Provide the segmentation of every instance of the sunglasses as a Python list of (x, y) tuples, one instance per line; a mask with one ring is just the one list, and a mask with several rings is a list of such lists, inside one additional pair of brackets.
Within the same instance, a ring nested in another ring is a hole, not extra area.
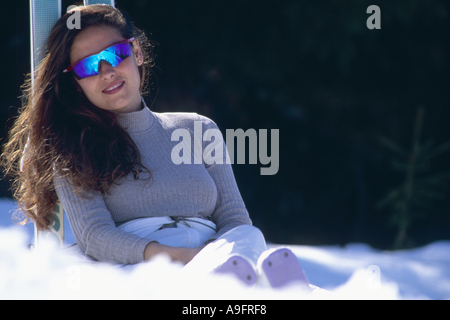
[(134, 37), (116, 43), (97, 53), (89, 56), (74, 64), (63, 70), (64, 74), (73, 71), (76, 78), (81, 79), (97, 75), (99, 74), (99, 66), (101, 61), (105, 61), (113, 67), (115, 67), (121, 63), (125, 59), (132, 55), (131, 45), (129, 44), (135, 39)]

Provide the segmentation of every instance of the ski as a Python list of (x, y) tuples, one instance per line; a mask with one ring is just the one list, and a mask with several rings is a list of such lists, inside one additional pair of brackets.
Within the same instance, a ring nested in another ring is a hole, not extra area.
[[(44, 56), (45, 52), (45, 42), (53, 26), (61, 16), (61, 0), (30, 0), (30, 27), (31, 61), (31, 81), (34, 82), (34, 73), (37, 67)], [(52, 240), (60, 247), (64, 247), (64, 212), (60, 203), (58, 203), (52, 212), (53, 222), (46, 230), (38, 230), (35, 225), (34, 229), (35, 243), (35, 247), (38, 248), (40, 242), (43, 238)]]
[[(30, 0), (30, 33), (31, 55), (31, 68), (32, 82), (34, 82), (34, 73), (45, 53), (45, 42), (53, 26), (61, 16), (62, 12), (62, 0)], [(64, 210), (60, 202), (58, 201), (52, 213), (53, 221), (51, 225), (45, 230), (39, 230), (34, 226), (35, 247), (38, 248), (41, 240), (45, 238), (54, 242), (60, 247), (64, 247)], [(84, 5), (103, 4), (114, 6), (114, 0), (107, 1), (103, 0), (84, 0)]]

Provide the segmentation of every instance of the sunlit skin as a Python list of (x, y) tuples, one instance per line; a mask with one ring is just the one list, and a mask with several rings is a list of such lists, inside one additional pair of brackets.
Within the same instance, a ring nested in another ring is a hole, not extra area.
[[(137, 40), (133, 40), (133, 55), (127, 58), (114, 68), (108, 63), (104, 61), (100, 61), (99, 75), (93, 76), (78, 80), (76, 80), (79, 86), (88, 99), (96, 106), (102, 109), (123, 113), (138, 111), (142, 108), (140, 90), (140, 84), (141, 80), (138, 68), (143, 62), (143, 56)], [(125, 40), (117, 30), (109, 27), (101, 26), (97, 27), (90, 27), (82, 31), (75, 39), (71, 49), (70, 57), (71, 65), (92, 54), (94, 54), (119, 41)], [(111, 91), (105, 91), (117, 85), (121, 86)]]

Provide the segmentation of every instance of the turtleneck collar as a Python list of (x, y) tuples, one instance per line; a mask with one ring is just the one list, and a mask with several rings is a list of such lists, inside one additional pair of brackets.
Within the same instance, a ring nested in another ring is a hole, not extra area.
[(127, 113), (115, 113), (117, 119), (120, 125), (131, 135), (141, 134), (150, 131), (156, 122), (156, 118), (150, 110), (146, 105), (146, 104), (143, 98), (142, 103), (143, 108), (138, 111)]

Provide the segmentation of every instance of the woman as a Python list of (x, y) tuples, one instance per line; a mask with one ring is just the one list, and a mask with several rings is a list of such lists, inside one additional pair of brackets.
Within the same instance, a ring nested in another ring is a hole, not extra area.
[(236, 184), (231, 167), (226, 161), (209, 164), (194, 158), (190, 163), (173, 164), (171, 154), (180, 140), (173, 141), (173, 130), (182, 129), (191, 134), (191, 141), (181, 141), (189, 146), (201, 143), (202, 151), (209, 146), (210, 141), (194, 141), (194, 128), (201, 123), (202, 137), (210, 129), (218, 129), (212, 120), (196, 114), (174, 113), (154, 113), (147, 108), (142, 96), (145, 92), (147, 75), (153, 63), (152, 48), (145, 34), (124, 17), (118, 9), (104, 5), (80, 6), (81, 29), (68, 29), (66, 22), (72, 13), (64, 14), (53, 28), (47, 40), (46, 55), (36, 71), (34, 85), (25, 87), (25, 103), (11, 133), (2, 158), (8, 174), (15, 176), (16, 196), (28, 218), (33, 220), (40, 230), (52, 223), (50, 213), (58, 198), (63, 204), (79, 248), (87, 256), (102, 261), (128, 265), (150, 260), (154, 256), (163, 253), (193, 269), (209, 271), (233, 273), (248, 284), (254, 284), (258, 275), (256, 269), (274, 287), (287, 285), (293, 281), (306, 283), (303, 273), (294, 255), (286, 248), (266, 251), (264, 236), (252, 225)]

